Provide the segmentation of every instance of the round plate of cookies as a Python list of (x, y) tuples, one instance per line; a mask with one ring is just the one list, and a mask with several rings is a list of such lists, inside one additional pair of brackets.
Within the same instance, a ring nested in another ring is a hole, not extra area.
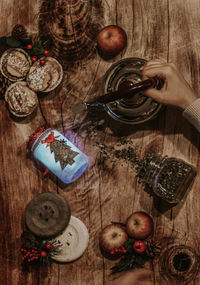
[(61, 83), (63, 76), (63, 71), (62, 67), (58, 61), (54, 58), (50, 57), (46, 57), (45, 60), (45, 64), (41, 65), (41, 60), (36, 61), (31, 67), (28, 73), (26, 80), (28, 85), (30, 89), (34, 90), (36, 92), (49, 92), (53, 90)]
[(37, 92), (44, 92), (46, 93), (54, 90), (61, 82), (63, 78), (63, 70), (61, 65), (55, 58), (48, 56), (40, 58), (32, 64), (32, 61), (28, 53), (24, 50), (20, 48), (8, 48), (2, 55), (0, 59), (0, 72), (2, 76), (12, 83), (5, 91), (4, 98), (7, 103), (9, 111), (16, 117), (26, 117), (33, 113), (37, 109), (38, 101)]

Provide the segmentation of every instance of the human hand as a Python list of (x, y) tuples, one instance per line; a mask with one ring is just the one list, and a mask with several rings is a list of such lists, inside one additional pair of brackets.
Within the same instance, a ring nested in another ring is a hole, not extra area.
[(172, 105), (177, 107), (183, 110), (189, 106), (192, 102), (198, 98), (198, 97), (189, 85), (173, 63), (166, 63), (162, 60), (152, 60), (147, 62), (142, 69), (142, 78), (143, 80), (154, 77), (158, 77), (164, 80), (164, 84), (162, 88), (158, 90), (154, 88), (150, 88), (144, 91), (145, 95), (163, 104)]

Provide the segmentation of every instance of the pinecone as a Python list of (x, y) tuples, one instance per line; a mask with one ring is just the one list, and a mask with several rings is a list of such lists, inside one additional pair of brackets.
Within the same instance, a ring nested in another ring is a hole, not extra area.
[(28, 39), (28, 35), (27, 31), (23, 25), (18, 24), (15, 26), (14, 27), (12, 31), (12, 35), (16, 40), (23, 41), (27, 41)]
[(156, 256), (160, 255), (161, 247), (161, 246), (160, 242), (152, 240), (148, 240), (145, 242), (146, 246), (146, 253), (150, 258), (154, 258)]
[(11, 83), (11, 82), (0, 73), (0, 97), (3, 97), (5, 93), (7, 88)]

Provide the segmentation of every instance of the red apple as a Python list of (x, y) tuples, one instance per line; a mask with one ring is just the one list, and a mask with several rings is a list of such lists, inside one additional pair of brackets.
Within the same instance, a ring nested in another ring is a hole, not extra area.
[(118, 224), (111, 224), (107, 226), (101, 231), (99, 241), (101, 248), (105, 251), (109, 253), (116, 248), (118, 249), (118, 248), (122, 247), (124, 243), (128, 238), (128, 236), (125, 230), (125, 228)]
[(116, 25), (110, 25), (105, 27), (101, 30), (100, 31), (97, 36), (97, 44), (99, 51), (106, 55), (111, 56), (115, 56), (125, 48), (127, 43), (127, 36), (125, 31), (120, 27)]
[(132, 215), (128, 217), (126, 224), (126, 230), (129, 236), (134, 238), (137, 239), (145, 239), (151, 234), (152, 234), (154, 226), (153, 225), (153, 221), (151, 217), (146, 213), (141, 211), (139, 211), (132, 214)]
[(139, 240), (135, 242), (134, 241), (133, 248), (136, 253), (140, 253), (140, 254), (145, 252), (146, 248), (146, 246), (144, 242), (143, 241), (139, 241)]

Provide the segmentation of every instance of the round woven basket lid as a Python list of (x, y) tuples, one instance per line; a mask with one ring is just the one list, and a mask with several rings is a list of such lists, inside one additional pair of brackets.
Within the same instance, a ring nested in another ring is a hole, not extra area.
[(33, 198), (27, 206), (25, 210), (25, 221), (28, 228), (32, 233), (38, 236), (43, 237), (53, 237), (58, 235), (68, 226), (71, 215), (70, 208), (68, 202), (64, 198), (57, 194), (48, 192), (40, 194)]
[(72, 215), (69, 224), (62, 234), (56, 237), (54, 240), (56, 243), (61, 245), (60, 250), (60, 252), (55, 255), (52, 255), (51, 258), (56, 261), (61, 262), (71, 262), (77, 259), (82, 256), (88, 245), (89, 240), (89, 236), (88, 231), (85, 225), (82, 221), (77, 218), (73, 216)]

